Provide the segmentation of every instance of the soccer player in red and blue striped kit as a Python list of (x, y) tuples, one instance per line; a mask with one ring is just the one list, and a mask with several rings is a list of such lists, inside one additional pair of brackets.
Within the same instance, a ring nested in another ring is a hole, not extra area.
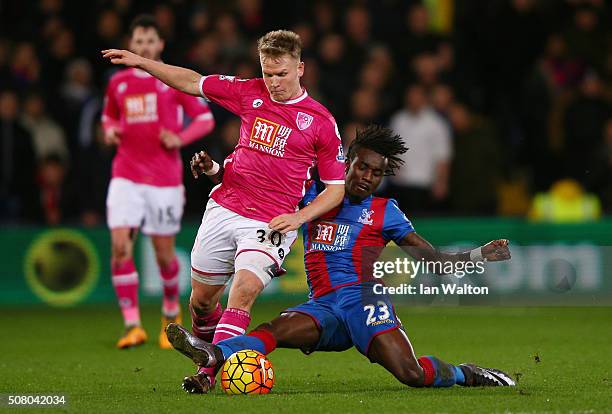
[[(200, 366), (219, 368), (230, 355), (240, 350), (253, 349), (267, 355), (277, 347), (301, 349), (306, 354), (316, 351), (344, 351), (354, 346), (373, 362), (380, 364), (404, 384), (416, 387), (448, 387), (456, 384), (466, 386), (511, 386), (516, 384), (510, 376), (500, 370), (480, 367), (473, 364), (453, 365), (433, 356), (424, 356), (417, 358), (388, 295), (376, 293), (373, 287), (378, 282), (372, 276), (372, 265), (382, 248), (392, 240), (416, 259), (431, 262), (464, 262), (480, 260), (497, 261), (510, 259), (510, 254), (506, 240), (495, 240), (470, 252), (451, 254), (441, 253), (416, 233), (411, 223), (399, 208), (395, 200), (372, 196), (385, 175), (391, 174), (402, 164), (399, 155), (407, 150), (400, 137), (387, 128), (371, 126), (360, 131), (347, 153), (346, 196), (340, 205), (315, 221), (302, 225), (305, 251), (305, 265), (310, 291), (310, 301), (288, 309), (271, 322), (262, 324), (247, 335), (233, 337), (213, 345), (199, 339), (177, 324), (170, 324), (167, 329), (168, 337), (173, 346)], [(209, 389), (208, 382), (195, 375), (184, 379), (183, 386), (189, 393), (206, 393)], [(212, 162), (205, 153), (199, 153), (192, 160), (194, 175), (207, 171)], [(303, 201), (305, 205), (317, 196), (317, 186), (313, 183), (306, 193)], [(222, 170), (214, 179), (221, 180)]]

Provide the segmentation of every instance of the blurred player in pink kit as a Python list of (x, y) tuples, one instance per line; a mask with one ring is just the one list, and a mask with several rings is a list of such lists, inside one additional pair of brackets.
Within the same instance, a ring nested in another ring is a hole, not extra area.
[[(202, 76), (194, 71), (150, 60), (124, 50), (104, 50), (102, 55), (113, 63), (143, 69), (167, 84), (191, 95), (203, 96), (241, 117), (240, 138), (234, 152), (227, 157), (222, 168), (216, 165), (210, 173), (223, 175), (222, 183), (213, 189), (192, 252), (192, 293), (191, 298), (192, 330), (196, 336), (214, 343), (244, 333), (250, 322), (250, 310), (257, 296), (274, 277), (282, 274), (281, 265), (297, 235), (296, 229), (336, 207), (344, 197), (344, 156), (335, 120), (325, 107), (311, 98), (299, 83), (305, 67), (301, 59), (301, 41), (298, 35), (289, 31), (280, 30), (268, 33), (258, 40), (258, 47), (263, 78), (244, 80), (222, 75)], [(326, 188), (309, 205), (298, 211), (297, 206), (305, 191), (305, 183), (315, 165)], [(214, 383), (214, 376), (210, 370), (202, 369), (196, 376), (209, 389)], [(234, 274), (226, 310), (222, 310), (219, 300), (226, 284)]]
[[(112, 280), (123, 316), (126, 329), (116, 346), (122, 349), (139, 345), (147, 341), (147, 335), (141, 325), (138, 303), (138, 276), (133, 259), (133, 245), (138, 228), (151, 237), (160, 271), (163, 285), (162, 328), (159, 338), (160, 348), (171, 348), (163, 329), (169, 322), (180, 320), (179, 291), (179, 267), (175, 252), (175, 234), (179, 232), (184, 202), (180, 148), (208, 134), (214, 127), (213, 115), (204, 101), (171, 88), (146, 72), (136, 68), (120, 70), (110, 80), (107, 88), (102, 119), (106, 143), (118, 146), (112, 167), (112, 176), (107, 197), (107, 221), (111, 230), (112, 248), (111, 266)], [(158, 26), (153, 17), (144, 15), (136, 18), (130, 29), (130, 48), (137, 55), (159, 62), (164, 46)], [(190, 125), (183, 130), (184, 112), (193, 119)]]

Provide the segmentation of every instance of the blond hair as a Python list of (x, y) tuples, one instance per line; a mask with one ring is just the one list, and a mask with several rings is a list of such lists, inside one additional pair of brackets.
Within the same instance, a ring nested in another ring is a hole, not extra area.
[(259, 54), (266, 56), (276, 57), (288, 54), (298, 60), (301, 58), (302, 42), (298, 34), (294, 32), (286, 30), (275, 30), (267, 33), (259, 39), (257, 45)]

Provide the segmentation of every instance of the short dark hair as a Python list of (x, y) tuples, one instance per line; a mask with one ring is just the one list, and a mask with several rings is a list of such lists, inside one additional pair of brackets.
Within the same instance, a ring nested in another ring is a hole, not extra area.
[(155, 18), (151, 15), (147, 14), (140, 14), (134, 18), (130, 25), (129, 30), (129, 36), (131, 37), (136, 28), (141, 27), (146, 29), (153, 28), (157, 33), (160, 38), (162, 38), (161, 30), (159, 25)]
[(394, 175), (396, 170), (405, 162), (398, 156), (409, 150), (404, 143), (403, 139), (391, 129), (373, 124), (357, 131), (355, 140), (349, 145), (348, 154), (348, 159), (353, 160), (356, 155), (356, 151), (361, 148), (367, 148), (383, 156), (388, 160), (388, 164), (384, 174), (387, 175)]

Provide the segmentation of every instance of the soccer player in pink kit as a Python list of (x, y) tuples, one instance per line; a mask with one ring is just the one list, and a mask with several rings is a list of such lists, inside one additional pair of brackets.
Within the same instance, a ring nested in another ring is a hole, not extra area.
[[(180, 320), (179, 291), (179, 267), (175, 252), (175, 234), (179, 231), (184, 201), (184, 189), (182, 183), (182, 164), (179, 148), (209, 133), (214, 127), (213, 115), (204, 101), (171, 88), (146, 72), (134, 67), (117, 72), (110, 80), (107, 88), (102, 119), (106, 143), (118, 146), (112, 167), (112, 176), (107, 197), (107, 218), (112, 240), (111, 266), (112, 280), (123, 316), (126, 329), (116, 346), (121, 349), (139, 345), (147, 341), (147, 335), (141, 325), (138, 303), (138, 276), (133, 259), (133, 244), (138, 228), (142, 226), (142, 232), (151, 236), (163, 283), (162, 330), (159, 337), (160, 348), (171, 349), (163, 329), (170, 322)], [(130, 28), (130, 48), (137, 55), (159, 62), (164, 45), (158, 26), (153, 17), (144, 15), (136, 18)], [(185, 111), (192, 119), (191, 124), (183, 130), (183, 119)]]
[[(225, 107), (241, 118), (240, 142), (224, 162), (223, 182), (212, 191), (192, 252), (192, 293), (191, 298), (192, 330), (196, 336), (215, 343), (244, 333), (250, 322), (250, 310), (257, 296), (274, 277), (282, 273), (281, 265), (297, 235), (296, 229), (302, 224), (312, 220), (329, 211), (340, 203), (344, 195), (344, 157), (340, 138), (334, 118), (323, 106), (311, 98), (299, 83), (304, 70), (299, 36), (289, 31), (280, 30), (267, 33), (257, 41), (263, 78), (244, 80), (222, 75), (203, 76), (193, 71), (144, 58), (124, 50), (113, 49), (102, 51), (104, 57), (115, 63), (143, 69), (167, 84), (189, 94), (202, 96)], [(297, 206), (305, 191), (305, 183), (315, 165), (326, 188), (309, 205), (298, 211)], [(232, 274), (234, 278), (230, 291), (226, 311), (222, 310), (218, 300)], [(212, 372), (204, 369), (197, 375), (208, 389), (215, 383)], [(220, 173), (217, 165), (210, 173)]]

